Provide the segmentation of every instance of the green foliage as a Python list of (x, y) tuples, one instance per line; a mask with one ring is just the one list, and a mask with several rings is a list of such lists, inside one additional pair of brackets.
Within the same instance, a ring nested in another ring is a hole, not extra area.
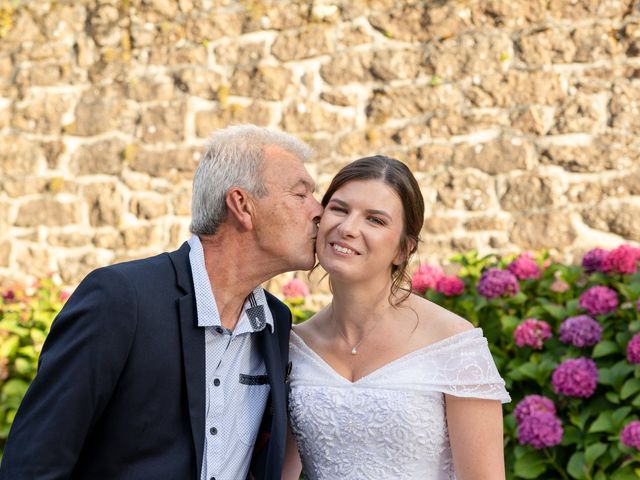
[(4, 447), (13, 418), (29, 384), (35, 376), (39, 354), (54, 317), (62, 307), (67, 294), (51, 277), (40, 281), (28, 289), (16, 288), (3, 291), (0, 300), (0, 448)]

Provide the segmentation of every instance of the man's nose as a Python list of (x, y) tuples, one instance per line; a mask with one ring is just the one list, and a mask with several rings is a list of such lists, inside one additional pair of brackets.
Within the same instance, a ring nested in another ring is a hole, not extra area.
[(317, 224), (319, 223), (324, 210), (324, 209), (320, 203), (314, 198), (313, 199), (314, 205), (313, 214), (314, 214), (313, 218), (313, 222)]

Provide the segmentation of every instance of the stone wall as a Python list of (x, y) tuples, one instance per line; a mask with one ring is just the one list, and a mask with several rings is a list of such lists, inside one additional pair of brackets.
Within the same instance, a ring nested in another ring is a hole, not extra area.
[(515, 252), (525, 249), (550, 249), (568, 259), (590, 247), (640, 241), (640, 12), (636, 0), (442, 0), (438, 1), (360, 0), (275, 1), (187, 0), (89, 0), (0, 1), (0, 283), (55, 271), (72, 284), (97, 266), (171, 249), (188, 237), (190, 180), (209, 132), (224, 125), (247, 122), (281, 128), (313, 144), (318, 154), (311, 168), (322, 189), (340, 166), (357, 157), (380, 152), (397, 157), (411, 166), (424, 188), (427, 216), (419, 259), (443, 262), (451, 253), (475, 248), (483, 252)]

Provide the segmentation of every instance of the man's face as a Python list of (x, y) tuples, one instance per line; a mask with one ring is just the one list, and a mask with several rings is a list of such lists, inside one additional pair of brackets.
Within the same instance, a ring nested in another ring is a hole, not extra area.
[(307, 270), (313, 267), (315, 260), (315, 241), (317, 230), (317, 223), (322, 212), (322, 207), (313, 195), (315, 183), (300, 160), (290, 153), (277, 147), (271, 146), (265, 148), (263, 167), (263, 180), (268, 193), (265, 197), (254, 199), (257, 213), (255, 223), (256, 240), (267, 262), (272, 263), (274, 271), (278, 273), (296, 270)]

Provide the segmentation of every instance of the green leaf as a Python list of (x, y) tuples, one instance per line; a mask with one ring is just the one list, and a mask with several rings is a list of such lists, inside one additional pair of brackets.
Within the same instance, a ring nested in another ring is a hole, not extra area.
[(519, 366), (517, 369), (520, 373), (526, 377), (533, 379), (536, 379), (537, 372), (537, 368), (536, 365), (530, 362), (528, 362)]
[(585, 452), (585, 460), (586, 464), (590, 467), (598, 457), (605, 453), (607, 449), (607, 445), (603, 443), (598, 442), (590, 445), (586, 447)]
[(613, 430), (612, 416), (612, 412), (608, 410), (607, 411), (601, 412), (594, 422), (591, 425), (588, 431), (589, 433), (598, 432), (607, 432)]
[(625, 399), (635, 394), (640, 391), (640, 379), (636, 378), (631, 378), (624, 383), (620, 392), (620, 398), (624, 400)]
[(584, 452), (575, 452), (571, 457), (567, 465), (567, 471), (572, 477), (576, 479), (581, 480), (586, 478), (587, 466), (585, 462), (585, 456)]
[(505, 315), (500, 318), (502, 329), (505, 334), (511, 334), (515, 329), (520, 322), (520, 319), (517, 317), (509, 315)]
[(631, 467), (627, 466), (614, 472), (609, 480), (638, 480), (638, 477)]
[(514, 470), (517, 477), (528, 479), (535, 479), (540, 477), (546, 470), (547, 465), (545, 459), (535, 452), (527, 452), (515, 461)]
[(605, 395), (605, 398), (612, 403), (616, 405), (620, 403), (620, 398), (618, 394), (612, 391), (608, 391)]
[(26, 392), (29, 384), (23, 380), (14, 378), (9, 380), (3, 385), (2, 390), (2, 394), (8, 396), (14, 396), (22, 398)]
[(551, 316), (557, 320), (563, 320), (567, 316), (565, 308), (561, 306), (553, 304), (547, 304), (542, 306), (544, 310), (548, 312)]
[(612, 415), (611, 417), (614, 427), (618, 427), (622, 425), (624, 421), (633, 408), (626, 406), (617, 409)]
[(615, 353), (619, 351), (619, 347), (616, 342), (609, 340), (603, 340), (595, 346), (592, 354), (592, 358), (599, 358)]
[(506, 300), (511, 304), (515, 305), (519, 305), (525, 303), (527, 300), (527, 295), (524, 293), (520, 291), (515, 295), (511, 297), (510, 297)]

